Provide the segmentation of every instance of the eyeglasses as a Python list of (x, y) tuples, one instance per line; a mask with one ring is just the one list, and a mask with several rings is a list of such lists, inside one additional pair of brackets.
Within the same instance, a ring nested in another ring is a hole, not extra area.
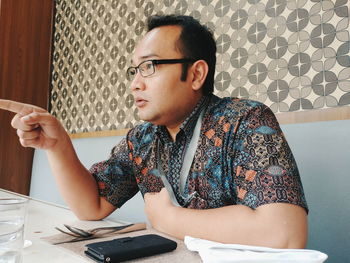
[(138, 71), (139, 71), (142, 77), (147, 77), (155, 73), (155, 65), (164, 64), (186, 63), (190, 63), (196, 61), (193, 59), (189, 59), (183, 58), (185, 59), (170, 59), (152, 60), (148, 60), (144, 61), (137, 66), (135, 67), (129, 67), (127, 70), (127, 76), (129, 80), (133, 80), (135, 77)]

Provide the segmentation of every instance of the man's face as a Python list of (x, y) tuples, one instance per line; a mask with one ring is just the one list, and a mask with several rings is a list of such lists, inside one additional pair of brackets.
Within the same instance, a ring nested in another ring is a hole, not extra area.
[[(167, 64), (155, 65), (155, 73), (145, 78), (138, 72), (131, 84), (132, 91), (135, 98), (135, 104), (139, 111), (139, 115), (142, 120), (148, 121), (158, 125), (164, 125), (168, 127), (174, 127), (179, 126), (191, 111), (198, 100), (198, 90), (196, 93), (192, 88), (190, 70), (186, 81), (181, 81), (182, 64), (179, 63), (175, 64)], [(178, 41), (181, 31), (181, 27), (177, 26), (163, 26), (154, 29), (147, 33), (136, 48), (132, 63), (135, 67), (146, 60), (159, 59), (179, 59), (184, 58), (183, 54), (176, 48), (176, 41)]]

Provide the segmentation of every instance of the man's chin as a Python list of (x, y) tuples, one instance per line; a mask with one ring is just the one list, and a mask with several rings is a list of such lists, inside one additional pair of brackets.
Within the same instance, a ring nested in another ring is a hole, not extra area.
[(152, 119), (150, 115), (144, 112), (140, 112), (139, 110), (138, 115), (140, 119), (140, 120), (148, 122), (151, 122)]
[(159, 118), (158, 118), (154, 115), (147, 114), (139, 112), (138, 115), (141, 120), (147, 122), (149, 122), (155, 125), (163, 125), (159, 122)]

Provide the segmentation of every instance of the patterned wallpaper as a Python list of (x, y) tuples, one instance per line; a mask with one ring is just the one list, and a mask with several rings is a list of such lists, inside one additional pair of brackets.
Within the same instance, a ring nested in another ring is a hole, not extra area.
[(349, 4), (348, 0), (263, 0), (217, 0), (158, 0), (154, 1), (142, 0), (55, 0), (56, 5), (51, 100), (51, 112), (60, 119), (70, 133), (74, 133), (131, 128), (140, 121), (138, 117), (125, 72), (130, 62), (135, 45), (146, 32), (145, 23), (146, 17), (155, 14), (168, 14), (173, 13), (191, 15), (198, 19), (212, 29), (217, 40), (217, 70), (215, 80), (215, 94), (222, 96), (233, 96), (258, 100), (269, 106), (275, 113), (301, 111), (350, 105), (350, 67)]

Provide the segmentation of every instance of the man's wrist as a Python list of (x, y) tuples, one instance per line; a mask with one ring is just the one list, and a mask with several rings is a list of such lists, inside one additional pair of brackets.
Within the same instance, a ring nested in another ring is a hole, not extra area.
[(53, 155), (57, 156), (62, 155), (69, 155), (69, 152), (70, 148), (74, 149), (70, 138), (68, 134), (66, 133), (61, 135), (61, 137), (56, 139), (56, 143), (51, 147), (46, 150), (48, 155)]
[(181, 207), (175, 206), (171, 206), (166, 213), (166, 225), (162, 227), (164, 227), (164, 232), (165, 232), (171, 235), (176, 235), (177, 230), (178, 232), (179, 222), (182, 222), (178, 220), (181, 217), (183, 209), (186, 209)]

